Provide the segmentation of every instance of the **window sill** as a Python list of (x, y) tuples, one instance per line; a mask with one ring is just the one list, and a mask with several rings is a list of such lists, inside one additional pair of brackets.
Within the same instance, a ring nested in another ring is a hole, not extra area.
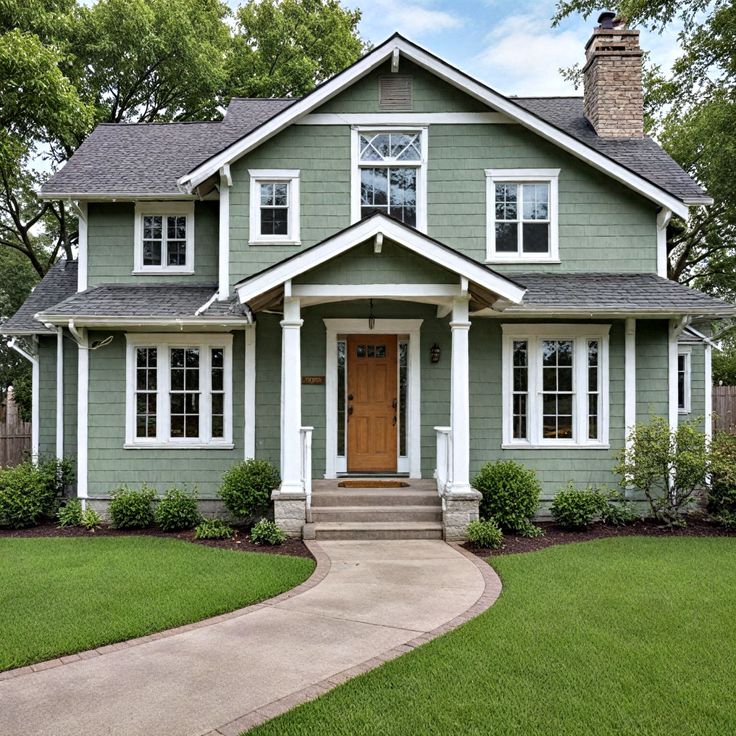
[(214, 442), (195, 442), (189, 443), (183, 442), (179, 443), (175, 442), (158, 442), (154, 443), (125, 443), (122, 449), (129, 450), (155, 450), (159, 449), (174, 450), (208, 449), (213, 450), (230, 450), (234, 449), (234, 443)]
[(158, 269), (143, 269), (141, 270), (134, 270), (130, 273), (133, 275), (145, 275), (168, 276), (194, 275), (195, 271), (190, 269), (184, 270)]
[(505, 450), (568, 450), (572, 449), (579, 450), (606, 450), (610, 449), (610, 444), (606, 443), (590, 444), (568, 443), (547, 443), (541, 444), (519, 443), (502, 443), (501, 448)]
[(302, 245), (301, 240), (294, 240), (290, 239), (288, 240), (249, 240), (248, 243), (250, 245), (283, 245), (298, 246)]
[(689, 409), (685, 409), (679, 408), (678, 410), (678, 414), (681, 415), (687, 415), (691, 414), (691, 410)]
[(561, 262), (559, 258), (520, 258), (519, 257), (511, 258), (487, 257), (484, 263), (497, 265), (514, 264), (528, 265), (541, 264), (560, 264)]

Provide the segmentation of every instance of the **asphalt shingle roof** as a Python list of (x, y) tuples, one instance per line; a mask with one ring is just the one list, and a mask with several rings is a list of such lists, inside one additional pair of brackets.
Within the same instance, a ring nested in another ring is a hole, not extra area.
[(27, 299), (17, 312), (0, 326), (0, 334), (8, 334), (49, 333), (52, 332), (34, 317), (37, 313), (66, 299), (77, 291), (77, 262), (62, 260), (54, 265), (36, 286)]

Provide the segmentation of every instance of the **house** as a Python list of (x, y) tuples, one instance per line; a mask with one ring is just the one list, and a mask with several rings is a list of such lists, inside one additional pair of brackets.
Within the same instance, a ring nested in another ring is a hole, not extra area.
[(538, 470), (547, 502), (564, 483), (616, 483), (611, 467), (633, 424), (661, 414), (675, 427), (682, 416), (699, 417), (710, 430), (710, 322), (736, 313), (731, 305), (666, 280), (666, 230), (669, 218), (712, 203), (708, 196), (643, 130), (639, 36), (604, 14), (585, 49), (584, 97), (505, 97), (397, 33), (301, 99), (232, 99), (221, 122), (99, 126), (41, 190), (41, 198), (72, 200), (80, 221), (79, 260), (57, 263), (3, 330), (34, 365), (34, 452), (76, 457), (78, 497), (103, 509), (112, 489), (122, 485), (197, 485), (204, 510), (217, 510), (216, 491), (223, 471), (244, 457), (268, 458), (280, 467), (282, 482), (273, 494), (276, 521), (295, 536), (311, 516), (312, 484), (349, 475), (404, 476), (411, 483), (437, 484), (446, 539), (462, 538), (467, 522), (479, 514), (472, 476), (485, 461), (512, 458)]

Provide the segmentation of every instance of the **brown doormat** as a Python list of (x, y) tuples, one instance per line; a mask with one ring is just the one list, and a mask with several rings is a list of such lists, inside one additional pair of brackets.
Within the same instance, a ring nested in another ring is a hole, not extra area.
[(386, 480), (370, 479), (360, 480), (357, 479), (353, 480), (343, 480), (338, 483), (338, 487), (345, 488), (402, 488), (409, 487), (409, 483), (398, 480)]

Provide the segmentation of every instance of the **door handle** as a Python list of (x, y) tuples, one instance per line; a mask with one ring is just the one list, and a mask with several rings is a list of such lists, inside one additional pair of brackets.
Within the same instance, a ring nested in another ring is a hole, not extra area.
[(397, 422), (397, 418), (394, 414), (393, 419), (392, 426), (396, 426)]
[(397, 400), (398, 399), (394, 399), (392, 402), (392, 407), (395, 411), (396, 410), (398, 405)]
[(353, 394), (349, 394), (347, 398), (349, 402), (353, 400)]
[(348, 407), (348, 415), (352, 415), (353, 411), (353, 407), (354, 406), (350, 405)]

